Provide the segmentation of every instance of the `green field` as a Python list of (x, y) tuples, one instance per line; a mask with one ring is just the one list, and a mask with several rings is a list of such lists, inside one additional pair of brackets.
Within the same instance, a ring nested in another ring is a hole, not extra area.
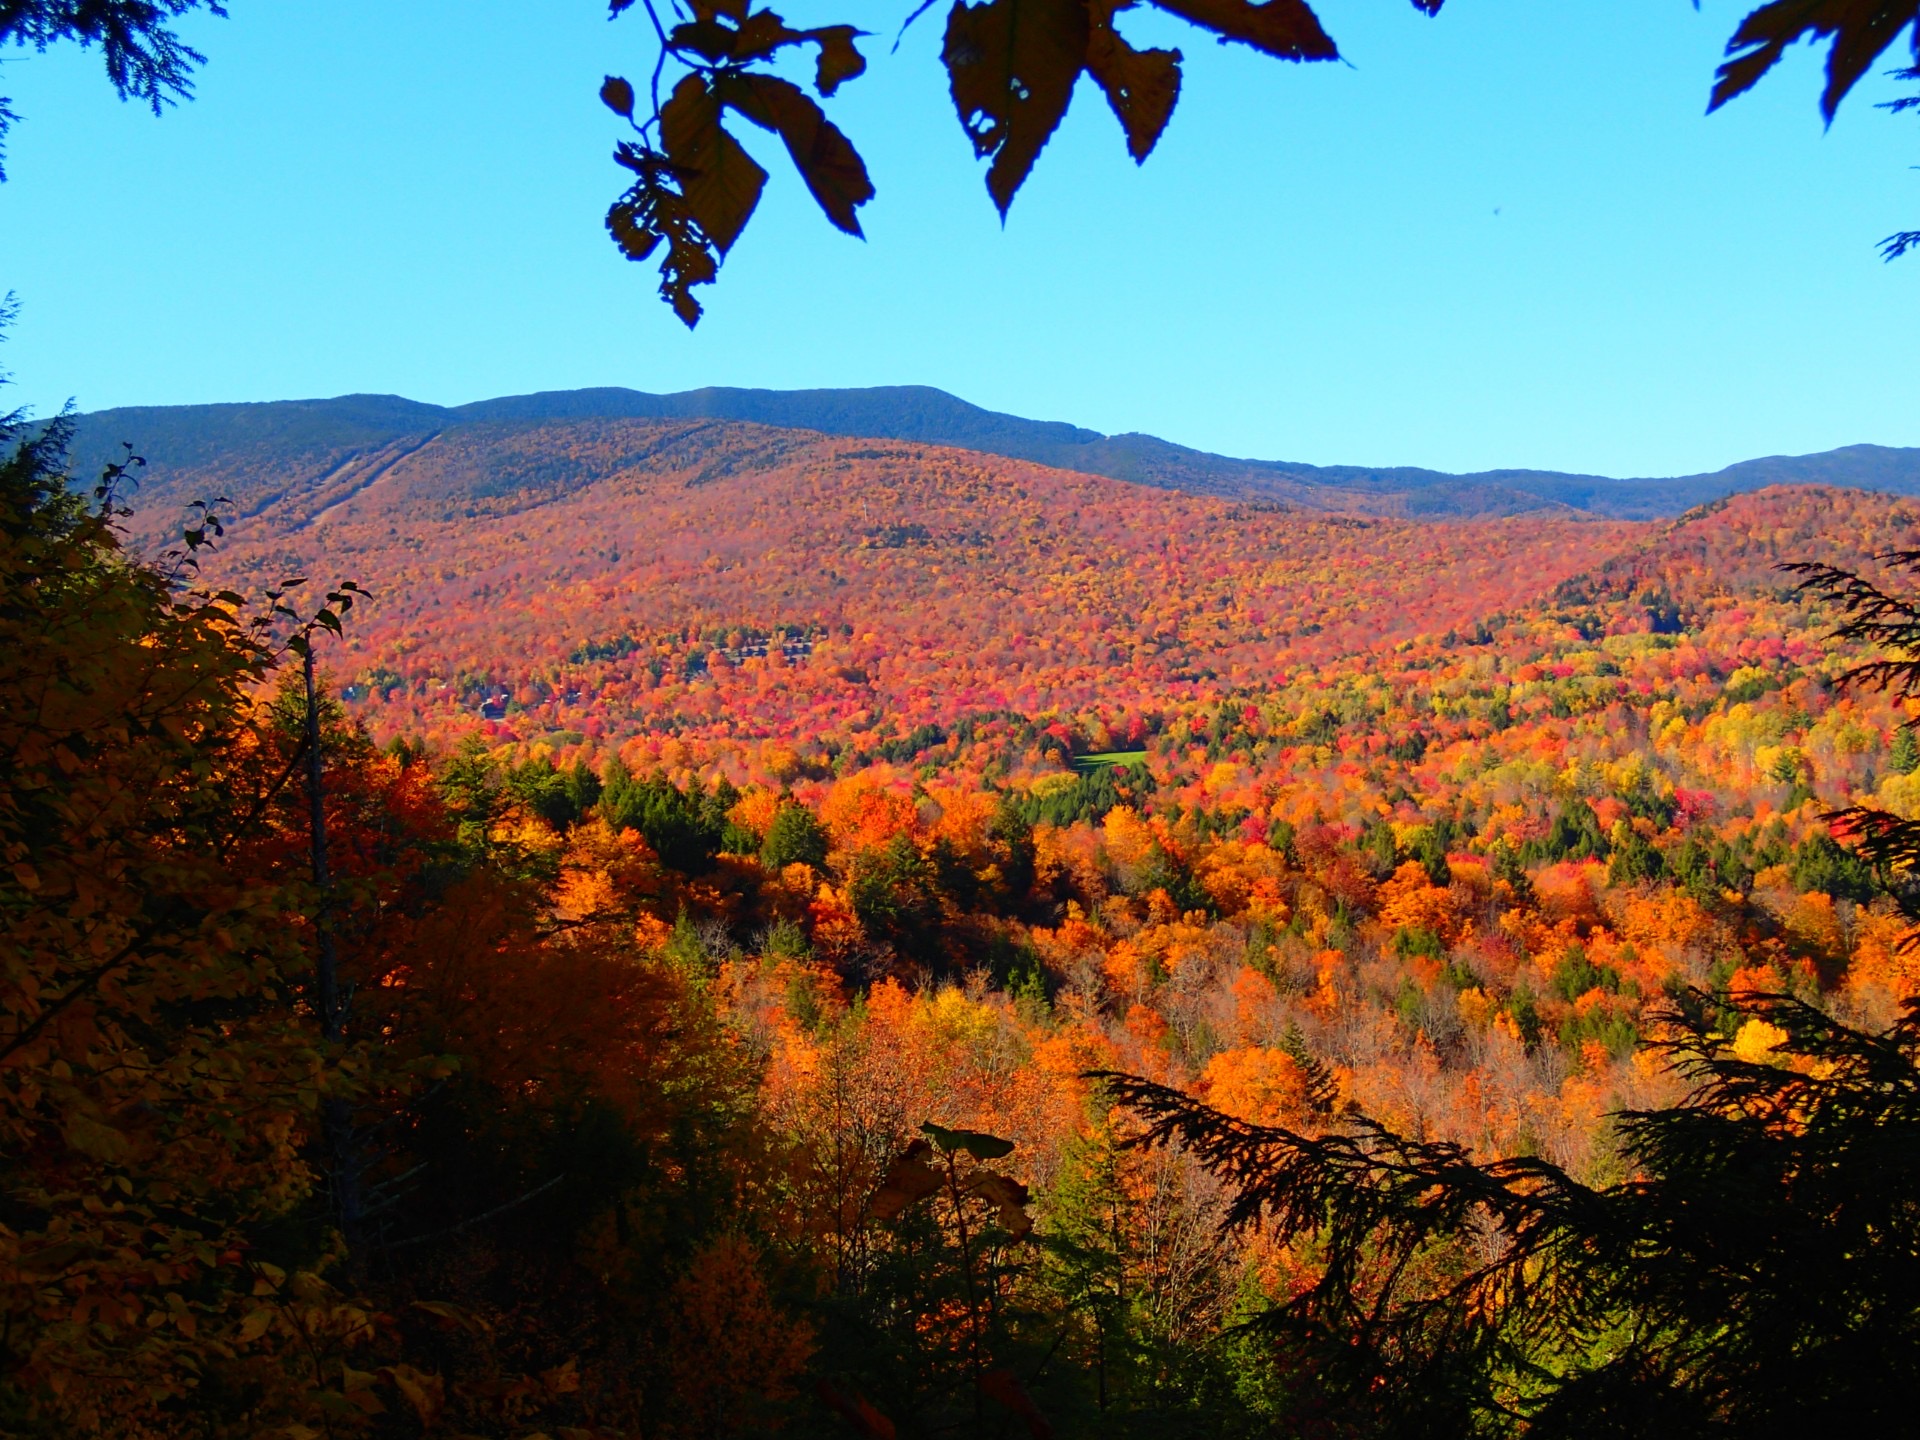
[(1124, 766), (1145, 762), (1147, 752), (1143, 749), (1138, 750), (1109, 752), (1075, 757), (1072, 763), (1075, 769), (1084, 773), (1111, 766)]

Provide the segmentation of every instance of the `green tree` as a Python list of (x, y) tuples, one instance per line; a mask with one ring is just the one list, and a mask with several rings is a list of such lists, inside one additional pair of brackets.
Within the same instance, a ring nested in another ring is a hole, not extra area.
[(1821, 892), (1837, 898), (1866, 903), (1878, 892), (1871, 866), (1855, 854), (1839, 845), (1828, 834), (1816, 834), (1801, 843), (1794, 852), (1789, 874), (1797, 890)]
[(583, 760), (577, 760), (567, 770), (563, 777), (567, 795), (576, 817), (583, 817), (597, 805), (602, 793), (602, 783), (599, 775)]
[(988, 835), (994, 846), (1000, 891), (1015, 911), (1027, 900), (1035, 879), (1036, 853), (1032, 823), (1010, 796), (1003, 795), (988, 828)]
[(505, 789), (527, 810), (555, 829), (566, 829), (579, 818), (580, 812), (566, 776), (555, 768), (548, 757), (541, 755), (510, 768), (505, 776)]
[(1630, 827), (1622, 826), (1616, 833), (1619, 837), (1614, 844), (1608, 867), (1608, 884), (1617, 885), (1656, 880), (1664, 873), (1665, 866), (1662, 854), (1651, 842)]
[(861, 852), (851, 864), (846, 890), (848, 903), (870, 937), (892, 945), (899, 953), (928, 962), (939, 957), (939, 926), (942, 911), (936, 889), (934, 867), (907, 835), (896, 835), (885, 845)]
[(617, 758), (608, 763), (597, 808), (611, 828), (638, 830), (665, 865), (690, 875), (711, 871), (721, 846), (725, 822), (696, 794), (685, 793), (661, 775), (638, 781)]
[(508, 811), (515, 797), (506, 784), (506, 774), (478, 735), (468, 735), (445, 761), (435, 776), (438, 790), (457, 819), (460, 839), (470, 847), (484, 847), (494, 826)]
[(1895, 733), (1889, 752), (1888, 767), (1900, 775), (1911, 774), (1916, 768), (1920, 768), (1920, 741), (1916, 741), (1913, 730), (1903, 724)]
[[(1833, 632), (1835, 638), (1872, 644), (1887, 653), (1849, 669), (1841, 678), (1841, 684), (1879, 689), (1902, 701), (1920, 696), (1920, 600), (1892, 593), (1860, 573), (1824, 564), (1800, 563), (1781, 567), (1800, 577), (1799, 590), (1838, 607), (1843, 617)], [(1907, 918), (1920, 925), (1920, 822), (1874, 806), (1856, 804), (1828, 817), (1836, 835), (1849, 839), (1855, 856), (1873, 869)], [(1920, 575), (1920, 550), (1899, 550), (1873, 557), (1891, 572)]]
[(760, 850), (761, 863), (770, 870), (777, 871), (791, 864), (804, 863), (820, 870), (825, 868), (829, 847), (829, 835), (812, 811), (801, 805), (789, 802), (780, 806), (769, 826)]

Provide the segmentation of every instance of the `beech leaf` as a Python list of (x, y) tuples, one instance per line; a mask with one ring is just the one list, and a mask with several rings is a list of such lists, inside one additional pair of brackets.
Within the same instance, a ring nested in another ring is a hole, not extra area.
[(377, 1373), (388, 1378), (417, 1413), (423, 1425), (431, 1429), (445, 1407), (445, 1388), (443, 1378), (437, 1373), (426, 1373), (404, 1364), (382, 1367)]
[(1002, 1225), (1015, 1240), (1022, 1239), (1033, 1229), (1033, 1220), (1025, 1208), (1030, 1198), (1028, 1187), (996, 1171), (983, 1171), (973, 1178), (967, 1188), (997, 1207)]
[(1781, 59), (1788, 48), (1802, 39), (1831, 40), (1827, 63), (1827, 83), (1821, 99), (1822, 114), (1830, 123), (1844, 97), (1904, 29), (1913, 25), (1914, 58), (1920, 62), (1920, 5), (1911, 0), (1772, 0), (1746, 16), (1727, 45), (1728, 60), (1718, 70), (1708, 109), (1713, 111), (1752, 86)]
[(805, 31), (805, 38), (817, 42), (819, 47), (815, 84), (821, 96), (830, 97), (835, 93), (839, 85), (864, 73), (867, 63), (854, 44), (855, 39), (867, 33), (848, 25), (838, 25)]
[(1090, 20), (1083, 0), (993, 0), (978, 6), (958, 0), (949, 16), (942, 57), (949, 73), (950, 91), (960, 120), (979, 158), (994, 157), (986, 178), (989, 192), (1004, 219), (1014, 196), (1068, 108), (1075, 83), (1087, 60)]
[(122, 1162), (132, 1154), (132, 1147), (128, 1139), (122, 1132), (83, 1113), (76, 1113), (70, 1117), (65, 1128), (64, 1137), (69, 1146), (87, 1156), (112, 1163)]
[(762, 10), (750, 14), (740, 26), (732, 53), (734, 58), (743, 60), (761, 58), (788, 44), (799, 43), (805, 38), (801, 33), (791, 30), (780, 16), (770, 11)]
[(1137, 163), (1143, 163), (1162, 134), (1177, 102), (1181, 81), (1181, 52), (1174, 50), (1135, 50), (1113, 29), (1112, 18), (1116, 5), (1097, 3), (1091, 6), (1092, 24), (1087, 56), (1087, 69), (1099, 83), (1127, 138), (1129, 152)]
[(957, 1150), (963, 1150), (982, 1161), (1001, 1158), (1011, 1153), (1016, 1145), (1010, 1140), (973, 1130), (945, 1128), (929, 1121), (922, 1124), (921, 1129), (942, 1149), (950, 1153)]
[(491, 1327), (483, 1319), (464, 1308), (448, 1302), (415, 1300), (410, 1303), (410, 1308), (432, 1316), (475, 1335), (486, 1335), (491, 1333)]
[(1155, 0), (1157, 6), (1216, 33), (1223, 43), (1234, 40), (1280, 59), (1299, 61), (1319, 61), (1339, 59), (1337, 47), (1305, 0), (1267, 0), (1259, 5), (1245, 0)]
[(697, 21), (676, 25), (670, 33), (671, 44), (677, 48), (689, 50), (712, 62), (719, 62), (734, 55), (740, 32), (709, 17)]
[(271, 1328), (277, 1313), (274, 1307), (262, 1306), (251, 1311), (244, 1317), (236, 1333), (236, 1338), (242, 1342), (250, 1342), (261, 1338)]
[(616, 150), (616, 159), (639, 177), (628, 191), (610, 207), (605, 224), (622, 251), (631, 261), (647, 260), (664, 241), (668, 250), (662, 262), (660, 293), (689, 329), (699, 320), (703, 309), (690, 293), (693, 286), (712, 282), (718, 272), (718, 260), (680, 188), (679, 171), (665, 155), (625, 142)]
[(720, 101), (701, 75), (684, 76), (661, 111), (662, 147), (675, 168), (686, 207), (704, 235), (722, 256), (729, 251), (758, 203), (767, 175), (720, 123), (722, 109)]
[(816, 1385), (816, 1392), (824, 1402), (840, 1413), (863, 1440), (896, 1440), (896, 1429), (891, 1420), (873, 1406), (858, 1392), (844, 1393), (827, 1380), (821, 1378)]
[(863, 235), (854, 211), (875, 193), (861, 158), (841, 131), (827, 120), (817, 103), (791, 82), (764, 74), (730, 73), (715, 77), (716, 94), (750, 122), (779, 134), (808, 188), (831, 222), (850, 235)]
[(635, 95), (632, 85), (623, 78), (607, 75), (599, 92), (601, 100), (618, 115), (631, 120), (635, 104)]
[(981, 1391), (1021, 1417), (1035, 1440), (1051, 1440), (1055, 1430), (1012, 1370), (998, 1368), (981, 1373), (979, 1384)]
[(87, 1247), (79, 1242), (66, 1242), (45, 1247), (21, 1257), (15, 1262), (23, 1272), (38, 1274), (50, 1274), (62, 1270), (86, 1253)]
[(933, 1150), (925, 1140), (915, 1140), (890, 1167), (869, 1204), (869, 1214), (882, 1221), (893, 1219), (914, 1203), (937, 1190), (941, 1183), (941, 1176), (925, 1162)]

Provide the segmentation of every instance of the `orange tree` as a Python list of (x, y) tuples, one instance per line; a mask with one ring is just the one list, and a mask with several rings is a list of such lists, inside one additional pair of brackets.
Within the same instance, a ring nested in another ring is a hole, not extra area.
[[(137, 563), (118, 544), (117, 467), (88, 504), (65, 481), (61, 423), (35, 432), (14, 418), (0, 431), (0, 878), (0, 1423), (9, 1433), (138, 1437), (419, 1433), (422, 1425), (517, 1437), (540, 1423), (667, 1434), (688, 1404), (731, 1415), (776, 1402), (809, 1341), (770, 1300), (742, 1308), (732, 1296), (766, 1292), (751, 1229), (779, 1169), (756, 1152), (746, 1073), (698, 988), (619, 924), (563, 923), (510, 837), (463, 840), (426, 769), (381, 756), (344, 725), (265, 697), (292, 608), (191, 589), (193, 553), (220, 528), (204, 514), (168, 562)], [(727, 1379), (672, 1363), (672, 1336), (698, 1332), (706, 1345), (782, 1336), (763, 1362)], [(301, 645), (339, 619), (332, 608), (293, 633)]]

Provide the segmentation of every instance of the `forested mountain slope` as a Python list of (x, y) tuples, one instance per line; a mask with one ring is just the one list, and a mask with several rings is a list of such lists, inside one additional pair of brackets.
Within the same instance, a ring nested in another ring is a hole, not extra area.
[[(666, 734), (852, 748), (988, 715), (1141, 717), (1273, 689), (1302, 674), (1391, 672), (1408, 646), (1469, 644), (1506, 626), (1604, 632), (1618, 608), (1672, 634), (1734, 597), (1779, 597), (1783, 559), (1856, 557), (1910, 541), (1908, 504), (1851, 491), (1781, 488), (1708, 505), (1653, 525), (1554, 512), (1429, 524), (1407, 519), (1341, 516), (1172, 492), (960, 450), (695, 419), (480, 422), (379, 444), (305, 482), (226, 473), (237, 517), (205, 577), (247, 590), (296, 574), (355, 579), (376, 591), (329, 664), (375, 731), (452, 739), (481, 726), (502, 740)], [(185, 491), (167, 476), (147, 488), (135, 524), (151, 537)]]
[[(85, 518), (52, 477), (39, 529), (63, 583), (14, 584), (1, 651), (9, 764), (58, 804), (27, 812), (1, 911), (27, 979), (12, 1022), (53, 1082), (7, 1092), (38, 1160), (13, 1244), (12, 1306), (52, 1339), (32, 1356), (56, 1433), (252, 1434), (262, 1414), (302, 1417), (286, 1434), (730, 1433), (961, 1435), (1130, 1436), (1379, 1433), (1372, 1382), (1342, 1398), (1284, 1342), (1241, 1324), (1332, 1276), (1325, 1232), (1238, 1228), (1199, 1150), (1138, 1149), (1139, 1124), (1088, 1071), (1146, 1076), (1242, 1120), (1337, 1145), (1373, 1117), (1447, 1161), (1502, 1156), (1613, 1200), (1645, 1189), (1616, 1112), (1675, 1105), (1692, 1083), (1659, 1046), (1674, 997), (1715, 996), (1714, 1052), (1749, 1081), (1812, 1062), (1754, 1007), (1783, 992), (1875, 1030), (1920, 992), (1905, 918), (1827, 816), (1849, 803), (1920, 816), (1919, 706), (1845, 681), (1865, 653), (1777, 567), (1914, 548), (1920, 504), (1852, 489), (1775, 486), (1649, 523), (1552, 512), (1431, 524), (1181, 493), (971, 451), (706, 419), (489, 420), (428, 430), (374, 405), (345, 452), (309, 414), (305, 471), (220, 458), (155, 476), (135, 522), (149, 543), (218, 469), (237, 517), (184, 586), (122, 562), (109, 516)], [(349, 575), (374, 593), (319, 643), (329, 702), (306, 724), (296, 668), (276, 699), (242, 599), (296, 573), (295, 614)], [(1419, 1304), (1488, 1248), (1478, 1212), (1421, 1240), (1432, 1263), (1360, 1271)], [(1783, 1136), (1788, 1183), (1739, 1159), (1714, 1214), (1809, 1216), (1799, 1138)], [(1485, 1387), (1518, 1403), (1601, 1348), (1542, 1345), (1516, 1322)], [(311, 1018), (345, 995), (346, 1046), (322, 1054)], [(1590, 1332), (1610, 1344), (1646, 1307), (1604, 1299)], [(321, 735), (319, 806), (294, 777)], [(1763, 1242), (1775, 1265), (1839, 1249)], [(127, 726), (127, 691), (159, 697)]]
[(960, 450), (843, 440), (752, 425), (701, 421), (583, 421), (516, 431), (478, 424), (382, 446), (311, 485), (237, 495), (239, 519), (207, 574), (245, 590), (293, 573), (357, 579), (378, 595), (336, 662), (346, 679), (402, 708), (380, 726), (452, 734), (495, 697), (551, 695), (553, 727), (821, 734), (876, 724), (949, 724), (970, 712), (1162, 705), (1426, 633), (1439, 634), (1530, 602), (1639, 536), (1638, 526), (1561, 514), (1475, 521), (1471, 534), (1418, 522), (1333, 516), (1170, 492)]
[(297, 487), (391, 445), (401, 447), (459, 428), (496, 436), (581, 420), (730, 420), (837, 435), (952, 446), (1170, 489), (1346, 513), (1440, 517), (1511, 514), (1566, 507), (1622, 518), (1669, 516), (1728, 494), (1784, 483), (1823, 483), (1909, 494), (1920, 493), (1920, 450), (1857, 445), (1809, 456), (1756, 458), (1707, 475), (1625, 479), (1517, 469), (1458, 475), (1411, 467), (1330, 466), (1229, 458), (1139, 434), (1111, 436), (1062, 423), (1036, 421), (985, 410), (929, 386), (833, 390), (781, 391), (715, 388), (665, 395), (610, 388), (532, 394), (440, 408), (390, 396), (355, 395), (323, 400), (108, 410), (81, 417), (76, 454), (82, 474), (117, 456), (127, 442), (149, 460), (151, 476), (170, 495), (224, 493), (239, 499), (270, 475)]

